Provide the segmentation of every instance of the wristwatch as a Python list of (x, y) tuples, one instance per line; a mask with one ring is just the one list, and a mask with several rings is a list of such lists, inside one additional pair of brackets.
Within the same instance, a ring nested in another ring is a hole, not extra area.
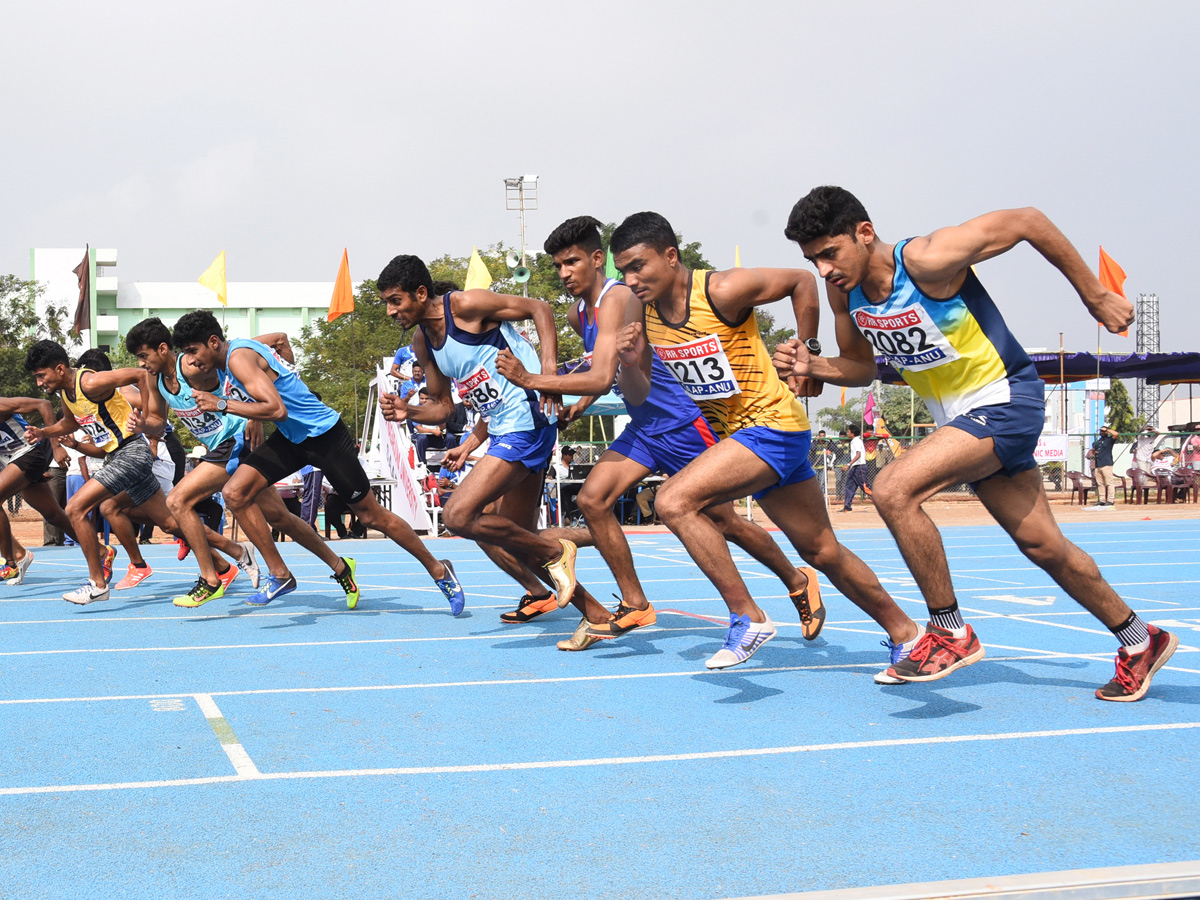
[(225, 412), (227, 409), (227, 402), (224, 398), (217, 400), (216, 409), (219, 412)]
[(806, 347), (810, 353), (817, 356), (821, 356), (821, 345), (819, 340), (816, 337), (807, 339), (802, 342)]

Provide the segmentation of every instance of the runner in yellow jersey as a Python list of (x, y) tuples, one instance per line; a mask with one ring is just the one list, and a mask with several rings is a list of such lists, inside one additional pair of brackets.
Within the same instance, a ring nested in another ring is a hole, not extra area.
[(646, 341), (701, 409), (721, 439), (665, 483), (655, 500), (657, 511), (722, 595), (730, 611), (730, 626), (723, 648), (705, 663), (710, 670), (740, 664), (777, 633), (769, 618), (753, 599), (736, 568), (721, 530), (700, 512), (709, 506), (753, 494), (806, 562), (822, 572), (842, 592), (880, 624), (894, 643), (915, 642), (920, 628), (900, 610), (868, 567), (836, 540), (809, 461), (810, 425), (802, 407), (776, 373), (758, 331), (753, 308), (790, 296), (801, 335), (815, 340), (819, 315), (814, 277), (796, 269), (737, 269), (717, 272), (689, 271), (681, 262), (676, 236), (668, 221), (658, 213), (644, 212), (630, 216), (612, 233), (611, 250), (629, 288), (644, 303), (645, 323), (633, 322), (622, 330), (618, 346), (624, 374), (633, 375), (649, 367), (626, 364), (644, 353)]

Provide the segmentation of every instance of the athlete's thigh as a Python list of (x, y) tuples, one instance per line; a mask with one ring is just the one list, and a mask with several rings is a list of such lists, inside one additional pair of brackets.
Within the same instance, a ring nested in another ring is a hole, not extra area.
[(639, 462), (611, 450), (606, 450), (601, 456), (587, 476), (577, 499), (595, 498), (606, 505), (611, 506), (628, 490), (651, 474), (652, 470)]
[(177, 497), (184, 505), (189, 507), (221, 490), (231, 478), (223, 465), (205, 462), (199, 462), (171, 491), (171, 497)]
[(26, 485), (21, 491), (22, 498), (34, 509), (44, 516), (52, 512), (57, 508), (61, 512), (57, 499), (54, 495), (49, 482), (40, 482)]
[(498, 501), (495, 507), (495, 512), (527, 530), (535, 531), (542, 500), (541, 480), (535, 477), (530, 477), (518, 483)]
[(990, 438), (979, 438), (960, 429), (949, 426), (939, 428), (880, 470), (874, 490), (882, 496), (925, 497), (956, 484), (978, 481), (999, 470), (1002, 464), (994, 452), (994, 441)]
[(683, 502), (695, 509), (703, 509), (709, 506), (742, 498), (768, 487), (779, 480), (779, 474), (745, 445), (733, 440), (723, 440), (705, 451), (662, 485), (655, 503), (661, 503), (665, 500)]
[(23, 471), (15, 464), (7, 464), (0, 471), (0, 502), (6, 501), (19, 492), (23, 491), (29, 483), (29, 480)]
[(1010, 476), (1000, 475), (984, 480), (975, 485), (976, 494), (992, 516), (1019, 545), (1043, 545), (1065, 540), (1051, 510), (1043, 487), (1041, 470), (1035, 467)]
[(781, 530), (796, 549), (803, 554), (816, 551), (823, 542), (835, 539), (821, 487), (815, 477), (804, 481), (776, 488), (759, 498), (758, 503), (774, 524)]
[(166, 497), (160, 489), (150, 498), (137, 506), (135, 510), (141, 520), (152, 522), (162, 528), (166, 522), (174, 526), (174, 520), (166, 504)]
[(456, 511), (480, 514), (487, 505), (506, 495), (516, 486), (526, 480), (536, 483), (540, 489), (541, 480), (539, 475), (520, 463), (507, 461), (494, 456), (484, 456), (458, 485), (448, 505), (455, 507)]

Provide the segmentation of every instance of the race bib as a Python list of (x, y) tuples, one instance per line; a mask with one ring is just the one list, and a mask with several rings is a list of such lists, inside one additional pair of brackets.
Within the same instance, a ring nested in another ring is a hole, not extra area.
[(729, 361), (717, 335), (710, 335), (683, 344), (664, 346), (653, 346), (654, 351), (672, 373), (687, 394), (696, 400), (730, 397), (741, 392)]
[(222, 387), (223, 392), (228, 400), (233, 400), (246, 403), (252, 403), (257, 402), (238, 386), (234, 382), (230, 376), (226, 374)]
[(481, 367), (465, 378), (459, 380), (460, 395), (468, 396), (475, 410), (482, 415), (487, 415), (493, 412), (500, 406), (503, 399), (501, 390), (494, 384), (486, 368)]
[(7, 464), (31, 451), (34, 447), (25, 441), (20, 424), (11, 419), (0, 423), (0, 464)]
[(957, 359), (961, 356), (923, 307), (916, 306), (893, 315), (875, 315), (863, 309), (854, 310), (853, 316), (859, 329), (874, 347), (877, 354), (884, 356), (898, 370), (920, 371), (937, 367)]
[(202, 442), (207, 438), (217, 435), (223, 428), (223, 417), (219, 413), (203, 411), (198, 406), (185, 410), (175, 409), (174, 412), (193, 435)]
[(117, 439), (102, 422), (98, 420), (95, 414), (76, 416), (77, 423), (97, 447), (103, 447)]

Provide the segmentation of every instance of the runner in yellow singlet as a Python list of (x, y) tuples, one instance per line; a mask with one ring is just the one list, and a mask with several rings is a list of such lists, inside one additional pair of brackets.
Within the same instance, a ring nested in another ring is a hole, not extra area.
[[(898, 607), (866, 565), (836, 540), (809, 459), (811, 433), (805, 411), (776, 373), (757, 329), (754, 307), (790, 296), (801, 335), (815, 339), (819, 315), (815, 277), (796, 269), (738, 269), (716, 272), (690, 272), (681, 262), (674, 230), (661, 214), (646, 212), (629, 216), (612, 235), (611, 250), (629, 288), (644, 303), (645, 321), (628, 324), (618, 338), (623, 372), (634, 376), (642, 368), (626, 366), (625, 358), (636, 358), (648, 343), (700, 407), (722, 439), (666, 482), (656, 498), (656, 509), (724, 599), (730, 611), (730, 626), (723, 648), (705, 663), (710, 670), (740, 664), (776, 634), (774, 625), (752, 597), (737, 570), (721, 532), (701, 511), (709, 506), (753, 494), (807, 563), (825, 574), (835, 586), (883, 627), (891, 642), (915, 641), (919, 627)], [(798, 386), (803, 394), (817, 387), (806, 382)]]

